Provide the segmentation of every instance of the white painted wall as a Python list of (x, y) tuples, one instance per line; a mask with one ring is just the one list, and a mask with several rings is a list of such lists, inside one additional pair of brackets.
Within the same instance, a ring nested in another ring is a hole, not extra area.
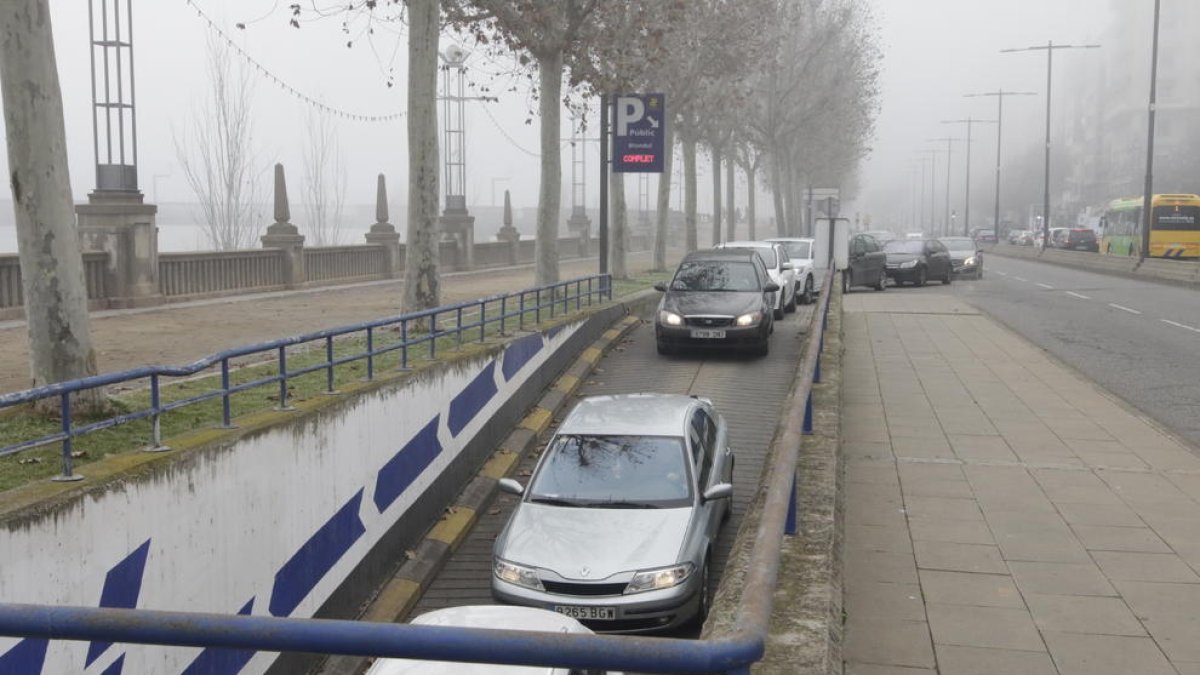
[[(544, 348), (510, 381), (505, 381), (498, 357), (494, 381), (499, 392), (456, 439), (446, 427), (451, 399), (487, 367), (492, 358), (482, 358), (395, 389), (365, 394), (338, 412), (323, 413), (309, 423), (271, 430), (241, 441), (228, 451), (195, 453), (195, 461), (181, 462), (167, 475), (127, 483), (115, 489), (94, 494), (32, 526), (0, 535), (0, 596), (5, 602), (97, 606), (108, 571), (149, 539), (150, 544), (137, 608), (233, 613), (254, 597), (253, 615), (267, 615), (275, 574), (302, 544), (361, 489), (363, 493), (359, 514), (366, 531), (295, 610), (293, 617), (309, 617), (505, 401), (581, 324), (574, 324), (546, 339)], [(124, 673), (179, 673), (200, 653), (198, 649), (114, 645), (85, 670), (86, 643), (58, 641), (50, 645), (43, 673), (101, 673), (124, 654)], [(442, 418), (437, 432), (444, 451), (386, 511), (380, 514), (373, 500), (377, 471), (438, 414)], [(272, 661), (272, 654), (259, 654), (240, 672), (261, 674)], [(0, 637), (0, 656), (18, 641)]]

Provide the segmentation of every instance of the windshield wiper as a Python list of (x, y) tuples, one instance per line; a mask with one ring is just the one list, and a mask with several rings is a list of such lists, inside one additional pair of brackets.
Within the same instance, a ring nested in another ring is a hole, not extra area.
[(660, 505), (648, 502), (620, 501), (605, 501), (603, 502), (595, 502), (588, 504), (591, 506), (601, 508), (628, 509), (655, 509), (662, 508)]
[(581, 505), (569, 500), (547, 497), (533, 497), (528, 500), (532, 503), (545, 504), (547, 505), (569, 507), (577, 507)]

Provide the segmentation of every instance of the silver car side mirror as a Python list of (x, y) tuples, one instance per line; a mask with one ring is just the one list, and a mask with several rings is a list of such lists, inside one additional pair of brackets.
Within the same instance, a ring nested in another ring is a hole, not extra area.
[(512, 495), (521, 496), (524, 492), (524, 488), (520, 483), (515, 480), (507, 478), (498, 480), (498, 486), (501, 491)]
[(733, 493), (733, 486), (728, 483), (719, 483), (706, 490), (703, 495), (703, 501), (706, 502), (722, 499), (726, 499), (732, 497)]

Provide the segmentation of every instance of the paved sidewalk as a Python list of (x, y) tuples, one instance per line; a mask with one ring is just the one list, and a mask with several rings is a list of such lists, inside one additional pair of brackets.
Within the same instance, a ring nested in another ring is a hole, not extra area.
[(1200, 458), (1129, 408), (1010, 331), (935, 288), (883, 294), (856, 293), (846, 296), (843, 408), (843, 447), (846, 470), (844, 585), (846, 617), (845, 661), (847, 675), (992, 674), (1200, 674)]
[[(92, 333), (101, 372), (114, 372), (143, 365), (155, 364), (172, 365), (183, 364), (231, 347), (399, 314), (402, 297), (402, 280), (385, 281), (234, 296), (163, 305), (155, 308), (93, 312)], [(443, 277), (442, 300), (447, 304), (535, 285), (532, 265), (450, 274)], [(26, 329), (23, 321), (0, 322), (0, 393), (22, 390), (30, 386)], [(559, 274), (563, 280), (596, 273), (597, 259), (562, 261)], [(652, 268), (652, 252), (629, 253), (628, 266), (630, 273), (640, 273)], [(668, 263), (673, 265), (680, 252), (668, 250)]]

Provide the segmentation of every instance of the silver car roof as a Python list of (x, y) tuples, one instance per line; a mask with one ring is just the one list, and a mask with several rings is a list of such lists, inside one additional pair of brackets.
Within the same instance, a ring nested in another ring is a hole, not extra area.
[(558, 429), (558, 434), (599, 435), (639, 435), (684, 437), (689, 411), (702, 402), (688, 396), (680, 395), (647, 393), (589, 397), (580, 400)]

